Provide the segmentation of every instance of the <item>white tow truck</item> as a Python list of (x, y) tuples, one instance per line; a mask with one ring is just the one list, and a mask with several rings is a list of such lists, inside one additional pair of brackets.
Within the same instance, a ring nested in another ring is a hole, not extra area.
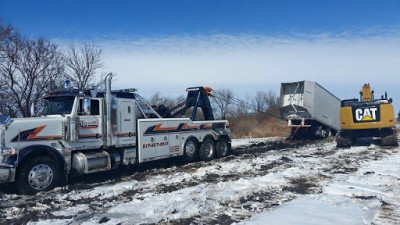
[[(150, 161), (179, 156), (188, 163), (200, 158), (202, 160), (211, 160), (215, 157), (224, 157), (229, 153), (231, 140), (228, 120), (214, 120), (206, 88), (200, 87), (187, 89), (188, 95), (187, 99), (177, 107), (173, 109), (174, 114), (193, 108), (192, 118), (164, 118), (138, 95), (135, 89), (111, 90), (111, 73), (105, 79), (105, 91), (85, 90), (80, 90), (70, 87), (67, 82), (64, 88), (51, 91), (44, 99), (46, 103), (42, 115), (37, 117), (21, 118), (11, 118), (5, 115), (0, 116), (0, 184), (7, 183), (14, 183), (21, 194), (31, 194), (52, 189), (57, 186), (68, 184), (68, 176), (87, 174), (114, 169), (125, 165), (142, 163)], [(198, 106), (202, 109), (205, 119), (201, 121), (195, 121)]]

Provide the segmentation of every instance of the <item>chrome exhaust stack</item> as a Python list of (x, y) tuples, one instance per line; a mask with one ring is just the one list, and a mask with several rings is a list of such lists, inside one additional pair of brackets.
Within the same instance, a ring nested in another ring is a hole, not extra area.
[(106, 144), (107, 146), (111, 146), (113, 143), (112, 127), (111, 118), (112, 97), (111, 90), (111, 85), (112, 73), (109, 73), (105, 78), (105, 91), (106, 111)]

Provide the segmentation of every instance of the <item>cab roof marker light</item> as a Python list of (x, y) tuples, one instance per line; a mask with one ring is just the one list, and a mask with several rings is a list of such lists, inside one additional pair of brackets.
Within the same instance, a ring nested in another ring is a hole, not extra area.
[(70, 89), (71, 88), (71, 84), (70, 80), (66, 80), (64, 83), (64, 88), (66, 89)]
[(135, 88), (131, 88), (127, 89), (121, 89), (117, 91), (120, 92), (133, 93), (139, 91)]

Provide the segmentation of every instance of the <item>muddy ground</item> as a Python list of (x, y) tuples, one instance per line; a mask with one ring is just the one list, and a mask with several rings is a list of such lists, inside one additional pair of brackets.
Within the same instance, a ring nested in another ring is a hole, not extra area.
[[(228, 157), (207, 162), (196, 162), (184, 165), (178, 158), (149, 163), (127, 169), (101, 173), (94, 175), (72, 178), (68, 186), (59, 188), (46, 193), (40, 193), (34, 196), (17, 195), (12, 193), (12, 188), (3, 189), (9, 193), (0, 195), (0, 224), (23, 224), (39, 222), (61, 224), (79, 224), (84, 223), (95, 224), (228, 224), (241, 221), (256, 213), (273, 209), (300, 196), (315, 193), (321, 192), (321, 183), (342, 175), (354, 173), (358, 170), (360, 163), (379, 159), (397, 152), (396, 148), (361, 147), (350, 150), (336, 148), (334, 140), (330, 139), (322, 141), (315, 140), (307, 141), (294, 141), (276, 140), (268, 143), (263, 142), (244, 147), (236, 147)], [(131, 218), (121, 221), (112, 213), (116, 207), (133, 202), (142, 202), (155, 197), (166, 196), (165, 199), (186, 194), (181, 190), (191, 190), (195, 188), (211, 188), (217, 192), (200, 204), (194, 199), (193, 204), (202, 208), (197, 212), (183, 213), (179, 202), (175, 208), (168, 211), (162, 211), (164, 214), (158, 218)], [(229, 197), (218, 194), (225, 191), (230, 184), (234, 185), (239, 182), (261, 179), (269, 176), (279, 176), (280, 181), (274, 184), (258, 187), (249, 186), (237, 195)], [(387, 209), (391, 205), (385, 205)]]

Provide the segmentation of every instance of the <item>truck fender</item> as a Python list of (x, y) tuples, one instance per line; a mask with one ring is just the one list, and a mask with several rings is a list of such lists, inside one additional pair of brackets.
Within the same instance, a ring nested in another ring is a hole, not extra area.
[(232, 142), (232, 141), (229, 135), (227, 134), (222, 134), (224, 135), (219, 135), (218, 138), (218, 140), (225, 139), (230, 143)]
[(60, 152), (53, 148), (45, 145), (33, 145), (25, 147), (19, 150), (18, 156), (18, 160), (15, 165), (18, 165), (24, 161), (29, 156), (35, 154), (43, 155), (47, 155), (51, 157), (56, 159), (58, 162), (62, 163), (62, 168), (64, 173), (62, 175), (64, 182), (67, 182), (68, 178), (67, 173), (68, 172), (67, 168), (67, 164), (64, 157), (63, 156)]
[(187, 140), (192, 139), (193, 139), (198, 143), (200, 143), (198, 138), (197, 137), (193, 135), (188, 135), (190, 136), (187, 136), (181, 144), (182, 149), (183, 149), (185, 144), (187, 141)]
[(207, 138), (208, 140), (208, 138), (214, 141), (215, 143), (216, 138), (212, 135), (209, 134), (205, 136), (202, 140), (203, 143)]

